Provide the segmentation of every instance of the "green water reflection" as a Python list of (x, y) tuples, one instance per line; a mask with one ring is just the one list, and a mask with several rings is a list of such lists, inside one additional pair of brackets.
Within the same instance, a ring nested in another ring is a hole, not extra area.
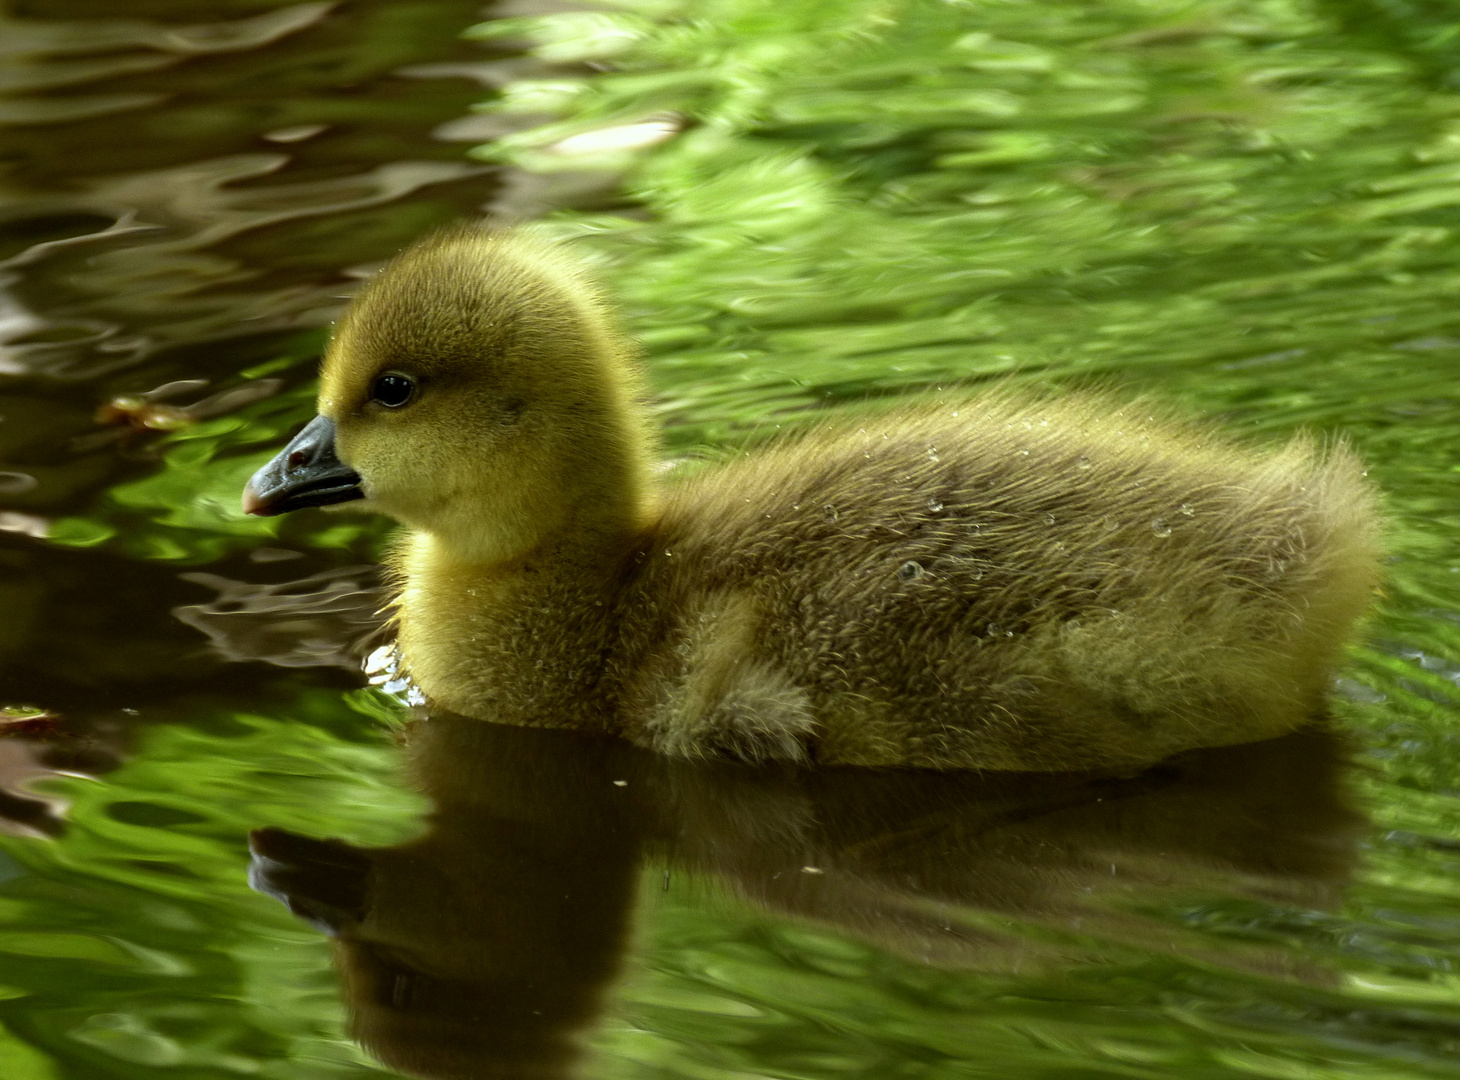
[[(390, 1061), (484, 1077), (530, 1058), (600, 1077), (1399, 1077), (1460, 1075), (1460, 863), (1456, 462), (1460, 460), (1460, 15), (1425, 0), (651, 0), (478, 24), (475, 2), (9, 4), (0, 27), (0, 678), (0, 703), (60, 716), (50, 736), (0, 738), (0, 812), (20, 835), (0, 840), (0, 1077), (382, 1075), (348, 1027)], [(358, 279), (415, 234), (486, 205), (507, 216), (545, 213), (594, 260), (642, 342), (670, 450), (693, 455), (877, 397), (996, 375), (1052, 385), (1097, 381), (1177, 402), (1261, 440), (1304, 426), (1353, 438), (1388, 498), (1392, 568), (1383, 607), (1339, 682), (1333, 709), (1354, 750), (1317, 735), (1195, 758), (1142, 778), (802, 778), (677, 767), (625, 750), (436, 723), (412, 742), (438, 814), (405, 782), (393, 742), (404, 713), (353, 673), (373, 637), (379, 524), (335, 515), (247, 520), (236, 511), (240, 483), (307, 414), (322, 329)], [(337, 978), (325, 936), (246, 884), (248, 831), (265, 828), (263, 885), (343, 936)]]
[[(1325, 987), (1336, 981), (1320, 954), (1297, 954), (1272, 932), (1250, 931), (1280, 908), (1331, 910), (1350, 876), (1363, 820), (1343, 798), (1340, 741), (1318, 733), (1192, 755), (1137, 777), (811, 772), (685, 765), (620, 745), (436, 716), (411, 739), (413, 771), (436, 808), (428, 834), (393, 848), (366, 850), (270, 831), (256, 836), (256, 883), (340, 938), (339, 961), (354, 1034), (385, 1061), (432, 1075), (571, 1075), (574, 1036), (604, 1010), (603, 996), (650, 1032), (671, 1032), (725, 1069), (897, 1071), (908, 1057), (976, 1058), (1009, 1019), (987, 1005), (1005, 994), (1056, 994), (1074, 968), (1103, 958), (1178, 954), (1221, 970), (1232, 989), (1274, 978)], [(665, 1050), (619, 1023), (603, 1039), (599, 1067), (616, 1076), (629, 1064), (664, 1071)], [(651, 961), (616, 988), (636, 907), (652, 915)], [(770, 919), (742, 928), (733, 908), (695, 895), (706, 878)], [(1163, 1033), (1107, 1032), (1106, 1039), (1144, 1044), (1147, 1056), (1179, 1062)]]

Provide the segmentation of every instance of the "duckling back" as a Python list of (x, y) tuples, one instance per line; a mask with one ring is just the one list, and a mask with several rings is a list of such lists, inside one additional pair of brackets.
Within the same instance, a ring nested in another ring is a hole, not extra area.
[(626, 733), (640, 743), (681, 755), (715, 754), (855, 764), (1032, 769), (1138, 765), (1184, 749), (1257, 740), (1300, 726), (1320, 713), (1329, 672), (1377, 586), (1378, 536), (1373, 495), (1355, 456), (1340, 442), (1323, 449), (1301, 437), (1274, 454), (1236, 446), (1212, 434), (1097, 399), (1033, 402), (1004, 398), (885, 415), (854, 429), (812, 431), (671, 486), (659, 524), (635, 551), (612, 669)]

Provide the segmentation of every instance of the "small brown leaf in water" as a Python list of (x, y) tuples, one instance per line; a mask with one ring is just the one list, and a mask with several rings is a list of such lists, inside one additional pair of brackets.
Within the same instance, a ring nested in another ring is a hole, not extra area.
[(0, 707), (0, 737), (51, 737), (62, 736), (66, 734), (61, 730), (62, 716), (49, 710), (23, 706)]

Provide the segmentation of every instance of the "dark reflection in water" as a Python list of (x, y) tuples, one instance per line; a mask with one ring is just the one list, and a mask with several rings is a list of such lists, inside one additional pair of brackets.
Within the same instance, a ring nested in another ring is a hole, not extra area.
[[(145, 550), (129, 541), (148, 508), (126, 509), (115, 547), (69, 547), (60, 521), (93, 508), (108, 488), (158, 471), (158, 432), (212, 422), (224, 433), (212, 453), (235, 454), (267, 435), (239, 419), (247, 410), (287, 429), (294, 398), (308, 393), (322, 330), (367, 269), (434, 224), (480, 212), (500, 188), (495, 171), (464, 160), (462, 138), (437, 128), (461, 120), (513, 56), (457, 37), (481, 15), (479, 0), (352, 0), (348, 3), (45, 1), (10, 4), (0, 18), (0, 613), (4, 703), (37, 702), (65, 714), (78, 731), (130, 721), (119, 704), (148, 715), (204, 688), (244, 700), (258, 689), (258, 673), (220, 667), (192, 630), (169, 618), (170, 608), (198, 608), (214, 580), (259, 577), (258, 560), (236, 554), (213, 564), (207, 581), (181, 581), (172, 562), (216, 560), (243, 545), (216, 537), (200, 550), (198, 521)], [(308, 551), (305, 574), (363, 560), (368, 551)], [(175, 505), (197, 500), (173, 490), (162, 499)]]
[[(213, 652), (226, 661), (260, 660), (282, 667), (340, 667), (358, 673), (362, 658), (381, 636), (383, 595), (378, 585), (379, 567), (368, 565), (329, 569), (302, 579), (273, 584), (255, 584), (197, 571), (182, 575), (185, 580), (217, 590), (218, 596), (210, 603), (178, 606), (172, 612), (180, 621), (208, 635)], [(278, 557), (291, 562), (289, 551), (273, 549)]]
[[(1311, 729), (1270, 742), (1191, 753), (1134, 776), (977, 774), (853, 770), (781, 771), (677, 762), (611, 742), (566, 733), (509, 728), (440, 714), (414, 724), (407, 746), (415, 779), (437, 804), (426, 836), (396, 847), (368, 849), (269, 829), (254, 833), (252, 883), (337, 939), (336, 957), (355, 1037), (391, 1067), (430, 1078), (570, 1076), (581, 1033), (592, 1023), (623, 963), (644, 863), (709, 880), (764, 911), (830, 926), (913, 960), (941, 967), (1010, 971), (1083, 958), (1075, 933), (1158, 951), (1175, 947), (1173, 929), (1155, 913), (1162, 903), (1211, 890), (1314, 910), (1334, 909), (1353, 868), (1363, 819), (1344, 796), (1344, 744), (1326, 729)], [(1322, 984), (1333, 981), (1327, 970), (1281, 949), (1258, 947), (1208, 958), (1257, 972)]]
[[(0, 102), (11, 198), (0, 214), (0, 270), (8, 269), (0, 372), (87, 380), (141, 366), (154, 376), (231, 374), (249, 340), (267, 356), (283, 332), (328, 321), (353, 263), (376, 262), (432, 222), (477, 209), (491, 184), (441, 185), (483, 174), (461, 159), (459, 147), (431, 137), (428, 118), (457, 116), (482, 92), (479, 84), (463, 78), (424, 80), (401, 77), (400, 66), (441, 55), (455, 32), (472, 20), (477, 3), (404, 3), (300, 4), (258, 13), (256, 4), (194, 6), (192, 24), (177, 4), (154, 19), (97, 20), (115, 7), (90, 3), (49, 4), (3, 24), (4, 48), (31, 61), (11, 69), (32, 81), (28, 97)], [(458, 44), (456, 55), (481, 61), (480, 50)]]

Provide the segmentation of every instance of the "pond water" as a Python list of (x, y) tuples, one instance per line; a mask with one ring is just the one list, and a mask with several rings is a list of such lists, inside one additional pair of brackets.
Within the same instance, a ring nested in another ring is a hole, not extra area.
[[(1460, 15), (1422, 0), (623, 0), (604, 8), (418, 0), (291, 4), (256, 0), (10, 0), (0, 15), (0, 952), (0, 1075), (10, 1080), (172, 1076), (698, 1077), (1460, 1077), (1460, 507)], [(1353, 441), (1387, 499), (1389, 570), (1383, 601), (1335, 683), (1332, 728), (1186, 757), (1133, 777), (780, 772), (677, 764), (614, 744), (412, 715), (359, 671), (380, 638), (375, 562), (389, 526), (336, 514), (246, 520), (236, 508), (241, 483), (312, 411), (312, 376), (327, 325), (358, 282), (401, 246), (439, 223), (482, 212), (551, 219), (596, 265), (642, 342), (669, 453), (684, 458), (881, 397), (996, 376), (1051, 387), (1092, 381), (1169, 402), (1263, 441), (1303, 428)]]

